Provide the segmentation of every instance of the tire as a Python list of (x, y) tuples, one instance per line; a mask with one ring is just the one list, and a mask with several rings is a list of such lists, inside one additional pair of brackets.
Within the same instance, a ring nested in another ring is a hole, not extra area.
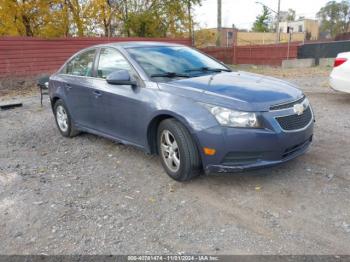
[(157, 139), (158, 150), (161, 160), (162, 165), (169, 176), (175, 180), (180, 181), (187, 181), (199, 175), (201, 166), (200, 156), (196, 145), (187, 129), (178, 121), (174, 119), (166, 119), (160, 123), (158, 128)]
[(75, 129), (72, 120), (71, 116), (66, 106), (63, 101), (64, 100), (58, 99), (54, 105), (54, 117), (55, 115), (56, 124), (62, 136), (67, 137), (73, 137), (79, 134), (79, 131)]

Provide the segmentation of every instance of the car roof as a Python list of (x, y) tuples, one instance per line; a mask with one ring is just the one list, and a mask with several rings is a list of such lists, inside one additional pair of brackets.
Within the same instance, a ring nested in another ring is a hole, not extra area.
[(102, 44), (94, 46), (95, 47), (105, 46), (116, 47), (121, 47), (126, 49), (129, 48), (151, 47), (170, 46), (184, 46), (184, 45), (173, 43), (165, 42), (147, 41), (126, 41), (124, 42), (114, 42)]

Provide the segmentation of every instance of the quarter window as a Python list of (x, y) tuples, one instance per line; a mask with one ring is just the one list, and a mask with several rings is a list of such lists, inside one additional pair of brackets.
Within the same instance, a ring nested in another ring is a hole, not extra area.
[(106, 78), (108, 74), (109, 74), (114, 71), (123, 70), (127, 70), (132, 74), (131, 66), (129, 64), (126, 59), (122, 56), (120, 52), (114, 49), (110, 48), (105, 48), (101, 49), (98, 67), (97, 72), (97, 76), (100, 78)]
[(91, 76), (92, 74), (94, 60), (95, 54), (95, 50), (90, 50), (78, 55), (68, 62), (66, 68), (66, 73), (71, 75), (84, 76)]

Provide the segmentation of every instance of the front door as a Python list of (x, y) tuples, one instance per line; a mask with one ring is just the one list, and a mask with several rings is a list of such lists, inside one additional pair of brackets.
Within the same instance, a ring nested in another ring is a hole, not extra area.
[(135, 80), (139, 77), (129, 63), (119, 51), (113, 48), (102, 48), (100, 54), (97, 66), (97, 75), (93, 84), (95, 91), (94, 107), (96, 110), (98, 127), (100, 131), (111, 136), (137, 144), (143, 144), (143, 139), (140, 134), (143, 127), (143, 120), (145, 115), (148, 111), (147, 104), (144, 100), (144, 94), (147, 90), (139, 86), (133, 87), (129, 85), (112, 85), (107, 83), (105, 79), (108, 74), (114, 71), (121, 70), (128, 70), (132, 78)]

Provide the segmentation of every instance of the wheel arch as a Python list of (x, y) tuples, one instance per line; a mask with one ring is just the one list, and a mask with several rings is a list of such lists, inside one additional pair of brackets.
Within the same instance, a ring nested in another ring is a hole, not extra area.
[(56, 95), (51, 98), (50, 99), (51, 103), (51, 107), (54, 112), (54, 107), (57, 101), (63, 98), (59, 97), (61, 96)]
[(55, 104), (59, 99), (62, 99), (58, 96), (55, 96), (51, 98), (51, 104), (53, 108)]
[(198, 149), (199, 149), (199, 145), (198, 140), (195, 134), (193, 129), (187, 120), (181, 116), (168, 111), (163, 111), (154, 116), (153, 117), (149, 124), (147, 128), (147, 141), (148, 149), (151, 154), (158, 154), (157, 141), (157, 135), (158, 127), (161, 122), (166, 119), (170, 119), (171, 118), (176, 120), (183, 124), (189, 132), (191, 136), (194, 140), (194, 142)]

